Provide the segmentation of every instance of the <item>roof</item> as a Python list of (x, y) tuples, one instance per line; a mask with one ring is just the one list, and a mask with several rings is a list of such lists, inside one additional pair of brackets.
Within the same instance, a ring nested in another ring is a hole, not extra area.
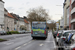
[(8, 12), (5, 7), (4, 10), (4, 11)]
[(24, 22), (29, 24), (27, 20), (24, 19)]
[(16, 19), (19, 20), (13, 13), (9, 13)]
[(9, 13), (6, 15), (12, 18), (15, 18)]

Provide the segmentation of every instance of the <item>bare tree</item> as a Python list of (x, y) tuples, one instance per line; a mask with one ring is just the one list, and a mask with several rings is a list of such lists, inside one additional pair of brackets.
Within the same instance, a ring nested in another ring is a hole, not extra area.
[(51, 19), (47, 17), (49, 16), (47, 11), (45, 11), (47, 10), (42, 8), (44, 7), (40, 7), (38, 8), (34, 8), (28, 11), (27, 10), (28, 15), (28, 19), (30, 22), (35, 21), (46, 21), (47, 19)]
[(21, 25), (20, 28), (22, 30), (27, 30), (27, 27), (23, 25)]
[(52, 23), (47, 23), (47, 25), (49, 28), (50, 29), (54, 29), (52, 28), (56, 29), (56, 23), (53, 21), (50, 22)]

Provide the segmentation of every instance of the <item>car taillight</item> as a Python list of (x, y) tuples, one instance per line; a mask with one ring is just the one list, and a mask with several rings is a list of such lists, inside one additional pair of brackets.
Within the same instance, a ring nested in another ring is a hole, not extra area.
[(59, 36), (59, 33), (56, 35)]
[(75, 50), (75, 48), (71, 49), (74, 50)]
[(33, 30), (32, 29), (31, 34), (33, 34)]
[(64, 40), (65, 40), (65, 38), (61, 38)]
[(46, 28), (44, 33), (45, 35), (46, 33)]

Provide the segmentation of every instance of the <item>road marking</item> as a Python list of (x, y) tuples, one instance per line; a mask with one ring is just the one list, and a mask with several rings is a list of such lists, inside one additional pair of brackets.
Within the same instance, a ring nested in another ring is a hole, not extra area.
[(55, 42), (53, 41), (44, 41), (47, 42)]
[(17, 50), (22, 47), (20, 46), (14, 49)]
[(23, 46), (27, 45), (29, 43), (25, 43)]
[(40, 44), (40, 46), (43, 46), (45, 44)]
[(15, 42), (11, 42), (7, 43), (5, 43), (3, 44), (9, 45), (14, 43)]
[(33, 42), (31, 41), (29, 42), (27, 43), (29, 43)]
[(17, 50), (19, 49), (23, 46), (25, 46), (35, 40), (31, 40), (33, 41), (30, 41), (24, 44), (23, 45), (16, 48), (14, 49)]
[[(53, 40), (54, 48), (56, 48), (56, 45), (53, 37), (52, 35)], [(51, 32), (51, 34), (52, 34), (52, 33)]]
[(54, 40), (54, 48), (56, 48), (56, 45)]

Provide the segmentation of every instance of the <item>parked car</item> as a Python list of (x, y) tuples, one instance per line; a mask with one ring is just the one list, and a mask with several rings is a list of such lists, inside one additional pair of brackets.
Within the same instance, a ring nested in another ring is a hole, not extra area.
[(20, 33), (22, 33), (22, 31), (17, 31)]
[(3, 35), (7, 34), (6, 31), (0, 31), (0, 35)]
[(25, 33), (25, 30), (22, 30), (23, 33)]
[(61, 42), (65, 41), (66, 37), (70, 34), (68, 33), (71, 33), (71, 30), (63, 30), (62, 34), (59, 40), (58, 41), (58, 45), (61, 46), (62, 46), (62, 43)]
[(58, 41), (62, 34), (62, 31), (59, 30), (56, 37), (56, 43), (58, 46)]
[(58, 31), (54, 31), (53, 34), (54, 38), (56, 38)]
[(69, 49), (68, 48), (68, 46), (70, 46), (72, 36), (73, 36), (74, 33), (75, 35), (75, 30), (68, 30), (66, 31), (65, 31), (64, 35), (63, 33), (64, 38), (60, 38), (58, 41), (59, 44), (58, 45), (62, 47), (59, 49), (59, 50), (63, 48), (65, 50)]
[(31, 31), (24, 31), (27, 33), (31, 33)]
[(68, 50), (75, 50), (75, 34), (74, 34), (71, 39), (71, 41), (70, 39), (71, 43), (69, 47), (68, 46)]
[(66, 39), (66, 40), (62, 42), (62, 45), (60, 49), (59, 50), (63, 49), (64, 50), (72, 50), (75, 49), (70, 47), (75, 47), (75, 46), (72, 46), (73, 44), (74, 39), (75, 35), (75, 34), (70, 33)]
[(17, 31), (20, 33), (25, 33), (25, 30), (20, 30), (22, 31)]

